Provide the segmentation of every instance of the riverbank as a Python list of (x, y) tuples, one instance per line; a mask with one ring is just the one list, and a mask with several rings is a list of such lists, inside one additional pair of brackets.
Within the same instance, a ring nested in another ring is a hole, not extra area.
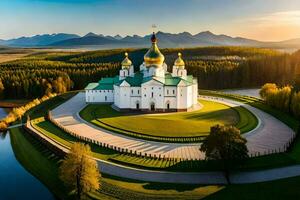
[(17, 107), (23, 106), (24, 105), (30, 101), (32, 100), (24, 99), (8, 99), (6, 100), (1, 100), (0, 103), (0, 108), (7, 108), (11, 109)]

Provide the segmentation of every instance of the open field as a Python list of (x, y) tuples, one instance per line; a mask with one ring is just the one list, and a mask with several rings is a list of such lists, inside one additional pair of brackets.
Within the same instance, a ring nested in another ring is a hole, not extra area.
[(190, 112), (163, 114), (134, 114), (130, 115), (118, 112), (114, 110), (108, 105), (88, 105), (85, 109), (80, 112), (81, 117), (86, 120), (101, 126), (101, 124), (107, 125), (103, 128), (113, 127), (121, 131), (127, 131), (142, 134), (163, 137), (186, 137), (203, 136), (208, 134), (211, 126), (218, 124), (234, 125), (241, 129), (242, 133), (248, 131), (254, 128), (257, 124), (256, 118), (247, 110), (241, 107), (232, 107), (219, 103), (202, 100), (199, 102), (204, 106), (201, 110)]
[(24, 54), (0, 54), (0, 63), (6, 62), (19, 59), (24, 57), (28, 55), (30, 55), (26, 53)]

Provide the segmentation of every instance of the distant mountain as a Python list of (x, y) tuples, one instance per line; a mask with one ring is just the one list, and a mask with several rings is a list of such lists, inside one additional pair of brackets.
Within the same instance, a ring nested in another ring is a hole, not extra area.
[(120, 40), (123, 38), (118, 34), (112, 37), (116, 38), (114, 39)]
[(78, 46), (82, 46), (101, 45), (106, 45), (117, 44), (122, 45), (122, 42), (113, 38), (109, 38), (102, 36), (98, 35), (96, 36), (86, 36), (79, 38), (77, 38), (69, 39), (53, 43), (50, 45), (49, 46), (67, 47)]
[[(136, 35), (123, 37), (119, 35), (111, 36), (105, 36), (101, 34), (90, 32), (81, 37), (75, 34), (64, 34), (66, 33), (37, 35), (32, 37), (24, 37), (8, 40), (0, 40), (0, 45), (23, 47), (55, 47), (70, 48), (84, 46), (113, 46), (118, 48), (127, 47), (144, 47), (149, 46), (149, 42), (151, 34), (143, 36)], [(280, 48), (300, 48), (300, 39), (295, 39), (277, 42), (265, 42), (239, 37), (233, 37), (222, 34), (218, 35), (209, 31), (206, 31), (193, 35), (188, 32), (184, 32), (176, 34), (162, 32), (158, 32), (157, 35), (160, 47), (183, 47), (206, 46), (253, 46), (257, 47)]]
[(10, 46), (22, 47), (41, 46), (49, 45), (56, 42), (65, 40), (73, 38), (77, 38), (81, 37), (75, 34), (57, 33), (59, 34), (52, 34), (36, 35), (32, 37), (22, 37), (14, 39), (0, 41), (0, 44)]
[(300, 47), (300, 38), (295, 38), (297, 39), (283, 40), (285, 41), (275, 42), (271, 42), (265, 43), (265, 47), (275, 48), (279, 48), (294, 49), (299, 49)]
[[(96, 37), (100, 36), (92, 32), (90, 32), (88, 33), (82, 37)], [(68, 38), (71, 39), (73, 38)]]

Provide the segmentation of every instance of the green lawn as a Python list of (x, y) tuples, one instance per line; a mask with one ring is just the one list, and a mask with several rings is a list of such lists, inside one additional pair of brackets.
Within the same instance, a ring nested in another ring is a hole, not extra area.
[(233, 185), (226, 186), (225, 188), (203, 199), (206, 200), (230, 200), (234, 199), (251, 200), (272, 200), (295, 199), (299, 199), (300, 195), (299, 185), (300, 181), (300, 177), (295, 177), (279, 180), (267, 182), (249, 184)]
[[(199, 199), (218, 191), (224, 187), (220, 186), (212, 186), (190, 185), (168, 184), (155, 183), (136, 181), (127, 179), (123, 179), (103, 174), (103, 178), (101, 180), (101, 187), (100, 191), (91, 193), (88, 199), (125, 199), (154, 199), (164, 197), (167, 199)], [(56, 156), (39, 142), (26, 133), (20, 128), (15, 128), (10, 131), (11, 142), (14, 152), (18, 160), (26, 170), (38, 178), (41, 182), (47, 186), (54, 195), (60, 199), (73, 199), (73, 197), (69, 196), (69, 192), (59, 178), (58, 168), (60, 162), (60, 158)]]
[(15, 128), (10, 130), (10, 134), (12, 147), (15, 155), (18, 161), (32, 174), (36, 177), (42, 182), (57, 196), (61, 198), (66, 198), (68, 192), (61, 181), (59, 180), (58, 175), (59, 158), (52, 153), (48, 150), (43, 147), (43, 145), (28, 135), (20, 128)]
[[(34, 120), (32, 120), (33, 127), (48, 137), (56, 141), (60, 142), (60, 143), (69, 147), (75, 142), (80, 142), (80, 140), (76, 138), (65, 132), (53, 124), (49, 121), (48, 121), (43, 118), (38, 118)], [(104, 160), (106, 160), (112, 156), (117, 155), (119, 153), (115, 151), (110, 149), (98, 146), (99, 145), (90, 144), (92, 152), (94, 157)]]
[(129, 132), (145, 135), (149, 135), (157, 137), (191, 137), (204, 136), (208, 134), (211, 126), (218, 124), (234, 125), (241, 129), (241, 132), (246, 132), (254, 128), (257, 124), (257, 119), (253, 114), (242, 107), (233, 108), (223, 104), (204, 100), (199, 101), (204, 106), (201, 110), (190, 112), (186, 112), (166, 114), (125, 114), (114, 110), (108, 105), (89, 105), (80, 112), (81, 117), (86, 120), (104, 128), (120, 132), (127, 134)]
[(26, 112), (26, 113), (23, 120), (24, 121), (26, 120), (26, 116), (29, 115), (31, 119), (37, 119), (35, 118), (45, 117), (43, 116), (47, 115), (48, 111), (53, 109), (61, 104), (66, 101), (73, 97), (73, 96), (77, 94), (77, 92), (68, 92), (61, 95), (56, 96), (40, 104)]

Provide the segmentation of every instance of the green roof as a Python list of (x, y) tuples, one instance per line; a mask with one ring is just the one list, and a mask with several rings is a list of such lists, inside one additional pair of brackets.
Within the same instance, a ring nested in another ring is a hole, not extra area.
[(186, 79), (183, 79), (180, 77), (174, 77), (169, 73), (165, 73), (165, 78), (153, 77), (146, 77), (144, 78), (142, 73), (138, 72), (136, 73), (135, 73), (134, 77), (127, 77), (123, 80), (119, 80), (119, 76), (112, 77), (108, 78), (103, 78), (97, 83), (90, 83), (85, 89), (106, 90), (113, 90), (113, 85), (117, 85), (120, 86), (124, 81), (128, 82), (129, 85), (133, 87), (140, 87), (141, 85), (142, 84), (152, 80), (155, 80), (167, 86), (177, 86), (180, 82), (182, 79), (187, 86), (193, 84), (194, 79), (192, 75), (188, 75)]
[(87, 90), (91, 90), (96, 88), (99, 84), (97, 83), (90, 83), (84, 88)]

